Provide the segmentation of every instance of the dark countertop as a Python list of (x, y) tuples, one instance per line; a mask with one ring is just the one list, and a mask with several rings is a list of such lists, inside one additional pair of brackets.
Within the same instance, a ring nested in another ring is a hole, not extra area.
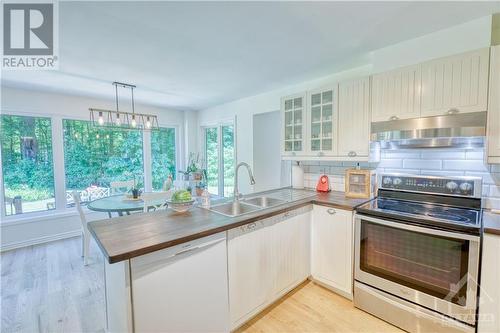
[(261, 195), (272, 196), (279, 193), (281, 198), (286, 198), (288, 203), (236, 217), (229, 217), (196, 207), (186, 213), (177, 213), (169, 209), (148, 213), (135, 214), (116, 218), (89, 222), (87, 226), (109, 263), (114, 263), (135, 257), (224, 231), (275, 215), (283, 213), (310, 204), (317, 204), (347, 210), (351, 210), (370, 199), (352, 199), (346, 198), (343, 192), (317, 193), (313, 191), (288, 189), (281, 189), (277, 190), (251, 194), (250, 198)]
[(494, 213), (488, 210), (484, 210), (483, 213), (483, 229), (484, 233), (488, 233), (493, 234), (500, 235), (500, 214)]

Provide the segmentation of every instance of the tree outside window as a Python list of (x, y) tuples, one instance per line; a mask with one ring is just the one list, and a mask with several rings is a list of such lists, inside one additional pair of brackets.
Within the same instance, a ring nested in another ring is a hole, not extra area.
[(10, 215), (55, 209), (52, 138), (51, 118), (7, 115), (1, 115), (1, 144), (5, 210), (5, 215)]

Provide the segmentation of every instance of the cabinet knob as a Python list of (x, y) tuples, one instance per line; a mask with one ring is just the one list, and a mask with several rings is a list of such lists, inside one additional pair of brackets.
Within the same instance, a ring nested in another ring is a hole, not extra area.
[(446, 114), (451, 115), (458, 114), (460, 112), (459, 109), (456, 108), (453, 108), (449, 109), (446, 113)]
[(331, 208), (327, 210), (327, 213), (331, 215), (332, 215), (336, 214), (336, 210)]
[(388, 119), (392, 121), (399, 120), (399, 117), (395, 116), (392, 116)]
[(250, 230), (254, 229), (256, 226), (256, 224), (255, 223), (251, 223), (247, 225), (247, 229)]
[(354, 151), (350, 151), (348, 154), (349, 157), (353, 157), (357, 156), (357, 153)]

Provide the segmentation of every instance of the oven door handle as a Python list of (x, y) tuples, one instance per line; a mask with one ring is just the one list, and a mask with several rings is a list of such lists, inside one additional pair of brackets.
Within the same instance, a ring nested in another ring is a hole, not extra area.
[(436, 236), (440, 236), (458, 239), (464, 240), (468, 240), (474, 242), (479, 242), (479, 236), (470, 235), (457, 232), (452, 232), (422, 227), (403, 223), (404, 222), (393, 222), (388, 220), (377, 218), (356, 214), (355, 217), (357, 221), (361, 222), (362, 220), (399, 229), (407, 230)]

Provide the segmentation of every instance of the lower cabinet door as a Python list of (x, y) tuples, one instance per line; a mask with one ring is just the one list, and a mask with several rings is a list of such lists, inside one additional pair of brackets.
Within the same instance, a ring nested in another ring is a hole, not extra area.
[(500, 249), (500, 236), (491, 234), (485, 234), (483, 238), (482, 263), (481, 273), (480, 294), (479, 302), (478, 333), (496, 333), (500, 332), (500, 291), (499, 287), (500, 279), (500, 261), (499, 257)]
[(233, 329), (242, 324), (257, 311), (265, 303), (269, 296), (273, 292), (272, 273), (273, 266), (272, 259), (272, 236), (271, 229), (273, 220), (265, 220), (253, 223), (234, 229), (228, 231), (228, 260), (229, 290), (230, 310), (231, 328)]
[(228, 262), (230, 317), (232, 330), (240, 326), (259, 312), (303, 281), (308, 278), (310, 271), (310, 228), (311, 208), (310, 206), (233, 229), (228, 231)]
[(275, 266), (275, 293), (277, 298), (291, 289), (304, 280), (309, 276), (310, 268), (310, 212), (276, 223), (273, 227), (273, 243)]
[(352, 299), (353, 269), (353, 229), (352, 212), (343, 210), (315, 205), (313, 209), (312, 232), (311, 274), (314, 279), (338, 291), (343, 295)]

